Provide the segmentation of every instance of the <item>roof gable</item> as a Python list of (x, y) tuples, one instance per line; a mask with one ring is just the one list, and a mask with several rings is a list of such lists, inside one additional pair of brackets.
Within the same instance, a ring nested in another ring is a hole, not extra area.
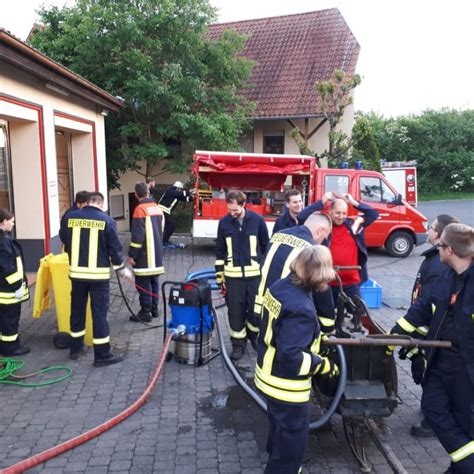
[(320, 111), (319, 101), (314, 91), (314, 82), (324, 80), (328, 80), (335, 69), (341, 69), (350, 75), (354, 74), (360, 47), (338, 9), (328, 9), (323, 11), (211, 25), (209, 29), (209, 37), (213, 39), (218, 38), (224, 30), (231, 29), (250, 35), (242, 55), (256, 62), (249, 82), (250, 86), (244, 92), (248, 99), (257, 102), (255, 118), (313, 116)]

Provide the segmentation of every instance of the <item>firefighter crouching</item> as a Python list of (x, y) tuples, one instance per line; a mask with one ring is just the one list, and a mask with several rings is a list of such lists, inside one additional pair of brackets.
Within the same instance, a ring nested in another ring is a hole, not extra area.
[(135, 186), (135, 194), (139, 202), (133, 213), (131, 228), (131, 241), (128, 256), (128, 263), (132, 265), (138, 292), (141, 309), (138, 316), (130, 315), (130, 321), (139, 322), (150, 322), (152, 317), (157, 318), (158, 314), (159, 275), (164, 274), (163, 259), (162, 232), (163, 224), (163, 212), (150, 196), (149, 186), (144, 182), (138, 182)]
[(299, 472), (308, 440), (309, 428), (309, 405), (312, 376), (322, 379), (335, 379), (339, 373), (338, 367), (329, 359), (318, 354), (320, 346), (321, 333), (311, 292), (322, 290), (327, 287), (327, 283), (335, 278), (330, 251), (324, 246), (316, 245), (303, 249), (290, 265), (290, 275), (275, 282), (265, 293), (257, 351), (257, 363), (255, 373), (255, 385), (264, 395), (267, 401), (267, 411), (269, 422), (269, 434), (267, 444), (269, 460), (264, 473), (279, 474), (295, 474)]
[(24, 271), (23, 258), (22, 250), (20, 244), (9, 236), (14, 226), (14, 216), (8, 209), (0, 209), (0, 354), (6, 356), (19, 356), (29, 353), (30, 349), (26, 346), (21, 345), (18, 332), (21, 312), (21, 303), (29, 299), (29, 293), (26, 275)]
[(260, 264), (266, 251), (269, 240), (267, 227), (262, 217), (244, 207), (246, 199), (245, 194), (240, 191), (231, 191), (226, 195), (227, 208), (229, 214), (219, 221), (216, 243), (216, 259), (215, 266), (217, 283), (226, 287), (226, 297), (232, 346), (231, 359), (238, 360), (243, 356), (247, 342), (247, 336), (254, 333), (248, 332), (246, 326), (253, 326), (253, 309), (257, 290), (260, 278)]
[(474, 470), (474, 265), (472, 260), (474, 256), (474, 229), (464, 224), (452, 223), (445, 227), (438, 244), (440, 260), (450, 268), (446, 269), (433, 285), (430, 291), (415, 302), (404, 317), (399, 320), (391, 332), (398, 334), (408, 334), (413, 337), (449, 341), (453, 344), (451, 349), (431, 349), (425, 356), (421, 351), (411, 357), (412, 373), (415, 383), (422, 383), (423, 391), (421, 405), (426, 420), (452, 459), (451, 466), (446, 472), (472, 474)]
[(123, 360), (123, 355), (111, 353), (109, 331), (107, 319), (110, 293), (110, 263), (115, 270), (120, 270), (123, 276), (131, 275), (131, 271), (124, 267), (122, 255), (122, 248), (118, 235), (115, 221), (102, 211), (104, 196), (98, 192), (94, 192), (89, 195), (88, 204), (84, 208), (70, 213), (67, 220), (65, 235), (65, 246), (68, 250), (69, 262), (69, 276), (72, 284), (71, 299), (71, 333), (70, 358), (74, 360), (85, 354), (84, 340), (87, 299), (90, 295), (93, 327), (94, 365), (98, 367), (117, 363)]

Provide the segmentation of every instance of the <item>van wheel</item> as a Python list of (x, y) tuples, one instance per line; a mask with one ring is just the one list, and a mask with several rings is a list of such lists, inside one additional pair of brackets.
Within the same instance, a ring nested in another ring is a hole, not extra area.
[(414, 240), (412, 236), (408, 233), (404, 231), (394, 231), (389, 237), (385, 245), (386, 250), (391, 256), (399, 258), (407, 257), (412, 251), (414, 247)]

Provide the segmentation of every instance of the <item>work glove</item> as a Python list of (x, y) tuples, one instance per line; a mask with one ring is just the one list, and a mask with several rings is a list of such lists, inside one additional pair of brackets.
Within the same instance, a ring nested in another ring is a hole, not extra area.
[(321, 335), (321, 343), (319, 353), (319, 355), (326, 358), (331, 354), (335, 353), (336, 351), (336, 346), (334, 346), (328, 345), (323, 343), (328, 340), (330, 337), (335, 335), (334, 332), (330, 332), (332, 333), (326, 333)]
[(22, 285), (20, 288), (15, 291), (15, 299), (20, 300), (25, 296), (26, 290), (25, 292), (25, 287)]
[(227, 292), (226, 286), (225, 283), (225, 277), (223, 272), (216, 272), (216, 282), (219, 288), (221, 294), (225, 296)]
[(119, 276), (122, 278), (128, 279), (132, 279), (133, 274), (131, 270), (127, 267), (124, 267), (119, 270), (118, 271)]
[(331, 397), (335, 395), (337, 388), (339, 380), (339, 368), (333, 361), (326, 357), (322, 357), (322, 361), (320, 365), (320, 370), (317, 370), (315, 375), (312, 379), (313, 388), (315, 388), (325, 395)]
[(423, 379), (426, 368), (426, 360), (423, 351), (417, 348), (412, 349), (408, 348), (402, 348), (399, 352), (399, 357), (403, 360), (407, 359), (411, 361), (411, 367), (412, 377), (415, 384), (421, 384)]

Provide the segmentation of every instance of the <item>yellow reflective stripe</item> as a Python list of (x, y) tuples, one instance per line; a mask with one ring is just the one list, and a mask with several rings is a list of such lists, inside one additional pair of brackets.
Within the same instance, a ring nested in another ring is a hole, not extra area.
[(464, 459), (468, 456), (472, 454), (474, 454), (474, 441), (470, 441), (470, 442), (463, 446), (457, 450), (451, 453), (448, 455), (452, 458), (453, 462), (458, 462)]
[(249, 236), (250, 252), (250, 256), (252, 257), (256, 257), (257, 255), (257, 238), (255, 235), (251, 235)]
[(223, 260), (216, 260), (215, 262), (215, 266), (224, 265), (225, 263), (225, 261)]
[(319, 335), (313, 342), (310, 348), (311, 353), (316, 355), (319, 354), (320, 350), (321, 336)]
[(142, 246), (142, 244), (131, 242), (130, 245), (131, 247), (136, 248), (141, 248)]
[(416, 327), (409, 322), (403, 317), (397, 321), (397, 324), (404, 330), (409, 333), (411, 333), (415, 331), (416, 329)]
[(245, 326), (241, 331), (234, 331), (231, 329), (229, 329), (230, 336), (236, 339), (242, 339), (246, 338), (247, 334)]
[(263, 304), (263, 298), (266, 286), (266, 282), (268, 277), (269, 269), (273, 258), (280, 245), (281, 244), (272, 244), (265, 258), (264, 263), (261, 270), (261, 275), (262, 275), (257, 294), (256, 302), (257, 302), (257, 298), (261, 298), (261, 302), (259, 304)]
[(241, 269), (237, 267), (232, 267), (230, 268), (226, 266), (224, 268), (224, 275), (228, 277), (235, 278), (242, 278), (243, 276)]
[(88, 268), (93, 269), (97, 268), (98, 243), (99, 232), (99, 228), (91, 228), (89, 231), (89, 243)]
[(159, 203), (158, 206), (159, 207), (165, 212), (168, 214), (171, 214), (171, 209), (166, 207), (163, 205)]
[(318, 319), (321, 324), (326, 327), (328, 326), (332, 326), (336, 323), (335, 322), (332, 318), (327, 318), (322, 316), (318, 316)]
[(81, 272), (93, 274), (110, 274), (110, 269), (109, 267), (87, 268), (89, 267), (78, 267), (80, 266), (75, 267), (71, 265), (69, 269), (71, 273), (72, 272)]
[(113, 265), (113, 269), (115, 270), (119, 270), (125, 266), (124, 263), (122, 263), (118, 265)]
[(74, 338), (84, 337), (83, 336), (85, 335), (86, 331), (85, 329), (83, 330), (75, 332), (71, 331), (70, 332), (70, 336)]
[(425, 336), (428, 334), (429, 328), (430, 327), (425, 326), (421, 326), (417, 328), (416, 327), (416, 332), (417, 332), (422, 335)]
[(15, 292), (0, 292), (0, 298), (7, 298), (5, 299), (15, 298)]
[(432, 309), (432, 314), (434, 314), (436, 310), (436, 308), (437, 308), (435, 304), (432, 303), (431, 307)]
[(147, 262), (149, 268), (154, 268), (156, 264), (155, 261), (155, 249), (153, 235), (153, 228), (151, 218), (150, 216), (145, 216), (145, 234), (147, 253)]
[(310, 371), (312, 359), (310, 354), (305, 352), (303, 352), (303, 359), (299, 373), (298, 376), (308, 375)]
[(18, 338), (18, 332), (17, 334), (6, 336), (8, 335), (2, 335), (0, 336), (0, 340), (6, 342), (13, 342), (17, 340)]
[(253, 326), (248, 320), (246, 323), (247, 328), (251, 330), (253, 332), (259, 332), (259, 328), (255, 326)]
[[(311, 378), (309, 377), (301, 380), (297, 380), (282, 378), (272, 375), (256, 364), (255, 374), (264, 382), (274, 387), (279, 388), (286, 390), (297, 391), (303, 391), (311, 389)], [(311, 358), (311, 357), (307, 354)]]
[(133, 271), (134, 274), (139, 275), (145, 276), (160, 275), (166, 272), (163, 266), (161, 267), (150, 268), (140, 269), (134, 268)]
[(16, 263), (17, 271), (8, 276), (5, 277), (6, 281), (10, 284), (12, 284), (22, 279), (23, 277), (23, 266), (22, 261), (20, 256), (16, 257)]
[(290, 271), (290, 266), (293, 261), (303, 249), (301, 248), (294, 248), (290, 253), (287, 258), (284, 265), (282, 270), (281, 277), (279, 278), (284, 278), (289, 275)]
[(231, 237), (226, 237), (227, 258), (228, 261), (233, 259), (232, 239)]
[(72, 227), (71, 248), (71, 266), (76, 267), (79, 265), (80, 238), (81, 228), (79, 227)]
[(110, 342), (110, 338), (108, 335), (107, 337), (101, 338), (93, 338), (93, 344), (97, 344), (95, 345), (101, 344), (105, 344)]
[(310, 395), (310, 390), (305, 391), (301, 392), (289, 392), (275, 388), (264, 383), (257, 377), (255, 377), (254, 380), (256, 387), (264, 393), (274, 398), (279, 400), (284, 401), (295, 403), (304, 403), (309, 401)]

